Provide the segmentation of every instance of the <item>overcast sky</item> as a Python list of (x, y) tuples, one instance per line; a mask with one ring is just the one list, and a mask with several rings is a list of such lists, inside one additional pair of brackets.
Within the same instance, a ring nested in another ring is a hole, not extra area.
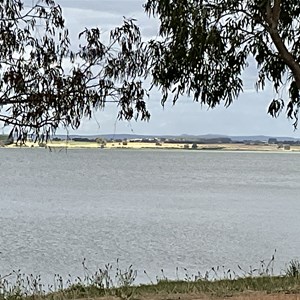
[[(299, 130), (294, 132), (292, 122), (287, 120), (284, 114), (277, 119), (271, 118), (267, 113), (268, 103), (276, 96), (271, 87), (262, 92), (257, 93), (254, 88), (256, 73), (256, 64), (252, 62), (244, 77), (244, 93), (228, 108), (220, 107), (210, 110), (187, 98), (181, 98), (174, 107), (170, 102), (163, 109), (160, 103), (159, 95), (155, 93), (151, 94), (148, 104), (151, 114), (150, 122), (122, 122), (116, 120), (117, 109), (113, 106), (109, 106), (103, 111), (95, 113), (95, 120), (85, 121), (77, 133), (82, 134), (127, 133), (160, 135), (161, 134), (205, 134), (209, 133), (233, 135), (260, 135), (287, 136), (300, 137)], [(108, 32), (114, 27), (122, 23), (123, 16), (136, 18), (142, 29), (143, 37), (148, 38), (156, 35), (157, 29), (157, 21), (148, 18), (144, 12), (142, 5), (145, 1), (141, 0), (55, 0), (61, 5), (72, 39), (76, 39), (77, 34), (86, 27), (101, 27), (103, 32)]]

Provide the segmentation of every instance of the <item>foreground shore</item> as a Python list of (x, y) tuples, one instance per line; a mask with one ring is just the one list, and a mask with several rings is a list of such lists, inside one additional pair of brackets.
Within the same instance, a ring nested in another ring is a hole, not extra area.
[[(180, 295), (176, 294), (160, 295), (162, 296), (154, 295), (149, 295), (142, 297), (137, 298), (140, 300), (300, 300), (300, 294), (288, 294), (282, 293), (270, 294), (262, 292), (248, 292), (250, 293), (241, 294), (233, 296), (212, 296), (192, 294), (182, 294)], [(105, 300), (120, 300), (120, 298), (114, 297), (102, 297), (100, 298), (94, 298), (92, 299)], [(82, 298), (82, 300), (87, 300), (91, 298)]]
[[(260, 292), (260, 293), (241, 294), (234, 296), (216, 297), (203, 295), (189, 294), (183, 294), (179, 296), (177, 294), (165, 296), (154, 296), (148, 295), (147, 297), (137, 298), (143, 300), (230, 300), (285, 300), (300, 300), (300, 294), (269, 294)], [(120, 300), (120, 298), (114, 297), (103, 297), (98, 300)], [(90, 299), (88, 298), (82, 298), (85, 299)], [(96, 299), (98, 298), (93, 298)]]
[(41, 276), (27, 275), (18, 271), (14, 271), (7, 275), (0, 277), (0, 300), (124, 300), (205, 300), (210, 299), (214, 300), (223, 299), (239, 300), (243, 299), (252, 300), (256, 299), (269, 300), (291, 300), (300, 299), (300, 262), (296, 260), (291, 260), (286, 269), (281, 271), (282, 275), (273, 275), (274, 255), (269, 262), (262, 261), (259, 268), (244, 270), (240, 267), (241, 275), (237, 274), (235, 271), (221, 267), (212, 268), (203, 274), (187, 275), (182, 279), (170, 280), (164, 275), (163, 270), (160, 276), (156, 276), (156, 280), (152, 281), (145, 270), (144, 273), (151, 283), (135, 285), (138, 273), (130, 266), (124, 269), (120, 269), (118, 263), (115, 270), (111, 264), (107, 264), (104, 268), (92, 273), (86, 267), (84, 261), (82, 265), (86, 271), (83, 278), (77, 277), (73, 279), (70, 274), (68, 280), (64, 280), (60, 275), (55, 274), (51, 285), (42, 284)]
[(20, 281), (12, 288), (6, 291), (3, 284), (0, 290), (0, 299), (19, 300), (90, 300), (92, 299), (96, 300), (206, 300), (210, 299), (214, 300), (223, 299), (239, 300), (243, 299), (252, 300), (256, 299), (269, 300), (293, 300), (300, 299), (300, 279), (296, 276), (270, 276), (248, 277), (233, 279), (221, 279), (213, 281), (207, 280), (194, 280), (175, 281), (161, 280), (154, 284), (136, 286), (126, 281), (128, 274), (118, 274), (122, 280), (117, 288), (113, 286), (108, 288), (111, 278), (100, 277), (88, 278), (90, 282), (81, 281), (75, 284), (64, 287), (59, 282), (54, 291), (46, 293), (40, 290), (38, 281), (27, 281), (29, 285), (19, 286)]
[(49, 150), (66, 148), (69, 149), (99, 149), (103, 150), (108, 149), (152, 149), (163, 150), (165, 149), (170, 150), (174, 149), (175, 150), (212, 151), (251, 151), (274, 152), (300, 152), (300, 145), (293, 145), (289, 146), (285, 145), (278, 146), (277, 144), (244, 144), (240, 143), (220, 144), (189, 144), (161, 143), (139, 142), (128, 142), (124, 143), (120, 142), (108, 142), (104, 144), (100, 144), (95, 142), (81, 142), (75, 141), (69, 140), (71, 141), (51, 141), (47, 143), (36, 143), (28, 142), (24, 145), (20, 146), (20, 145), (13, 144), (5, 146), (5, 148), (20, 148), (24, 147), (35, 148), (48, 148)]

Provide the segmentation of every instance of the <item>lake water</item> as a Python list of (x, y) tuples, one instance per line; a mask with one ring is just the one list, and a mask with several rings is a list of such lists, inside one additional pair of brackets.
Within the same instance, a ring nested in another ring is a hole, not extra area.
[(114, 264), (118, 257), (121, 267), (132, 265), (139, 273), (140, 282), (147, 281), (143, 273), (144, 268), (153, 280), (164, 269), (165, 276), (174, 278), (176, 266), (181, 277), (186, 267), (191, 274), (219, 265), (238, 270), (238, 264), (247, 270), (250, 266), (258, 266), (261, 259), (269, 260), (276, 248), (275, 267), (278, 272), (292, 259), (300, 257), (300, 234), (300, 153), (271, 153), (123, 150), (75, 150), (52, 152), (42, 149), (0, 149), (0, 231), (0, 274), (5, 274), (14, 269), (20, 269), (26, 273), (41, 274), (46, 281), (56, 273), (77, 276), (83, 273), (81, 262), (84, 257), (90, 270), (95, 271), (108, 263)]

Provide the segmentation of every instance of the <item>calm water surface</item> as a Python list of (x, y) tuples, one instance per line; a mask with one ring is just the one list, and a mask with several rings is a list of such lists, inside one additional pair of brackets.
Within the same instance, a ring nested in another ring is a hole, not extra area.
[(179, 267), (179, 274), (184, 274), (183, 268), (187, 268), (191, 274), (219, 265), (236, 269), (238, 264), (246, 268), (259, 265), (260, 259), (269, 259), (277, 248), (275, 267), (280, 271), (290, 259), (300, 257), (300, 240), (299, 236), (300, 218), (300, 153), (256, 153), (181, 151), (136, 151), (76, 150), (51, 153), (43, 149), (0, 149), (0, 231), (0, 275), (19, 268), (26, 273), (40, 274), (48, 279), (56, 273), (82, 275), (81, 261), (86, 257), (88, 266), (92, 272), (108, 263), (115, 263), (118, 257), (123, 268), (132, 264), (140, 273), (140, 281), (146, 280), (142, 275), (144, 268), (153, 279), (163, 268), (167, 276), (175, 278), (175, 268)]

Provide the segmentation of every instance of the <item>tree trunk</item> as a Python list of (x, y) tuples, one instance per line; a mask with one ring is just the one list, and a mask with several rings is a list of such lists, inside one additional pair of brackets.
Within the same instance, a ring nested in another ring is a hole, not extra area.
[(270, 2), (267, 2), (266, 9), (265, 21), (269, 24), (267, 29), (271, 37), (273, 42), (277, 49), (281, 57), (286, 64), (292, 72), (295, 79), (296, 85), (300, 91), (300, 66), (299, 64), (288, 50), (278, 32), (278, 23), (280, 16), (280, 10), (281, 0), (275, 0), (272, 8)]

